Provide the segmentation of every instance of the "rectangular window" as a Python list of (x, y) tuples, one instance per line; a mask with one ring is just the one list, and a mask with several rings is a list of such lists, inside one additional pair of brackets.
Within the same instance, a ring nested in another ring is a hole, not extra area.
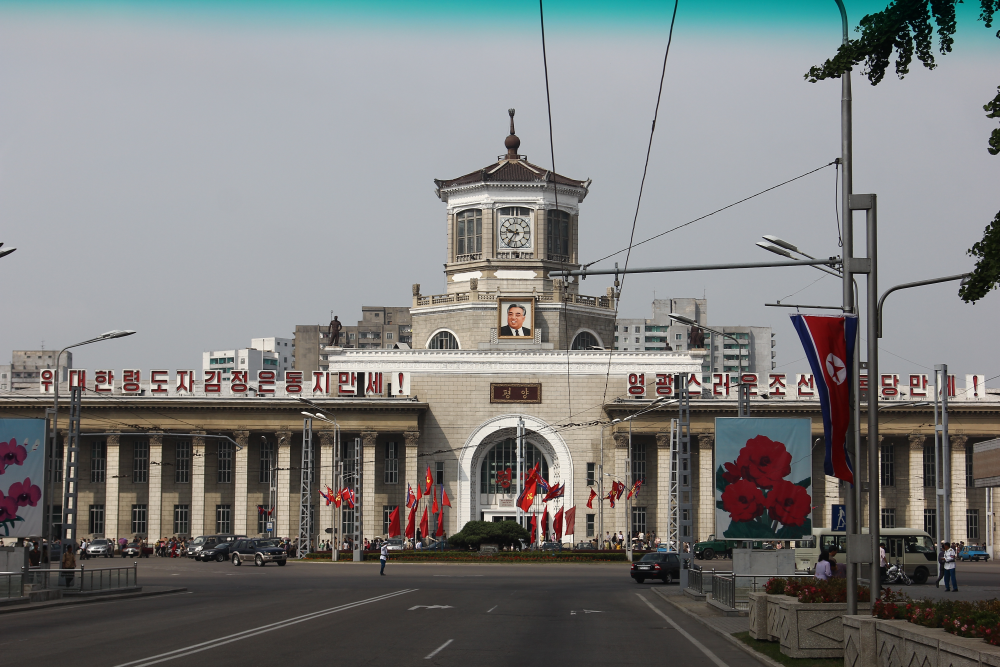
[(444, 482), (444, 462), (439, 460), (436, 464), (435, 477), (437, 486), (443, 486)]
[(63, 478), (64, 454), (63, 455), (64, 446), (61, 442), (57, 447), (55, 456), (53, 462), (53, 466), (50, 472), (51, 481), (56, 482), (62, 482)]
[(382, 533), (388, 536), (389, 530), (389, 521), (390, 514), (394, 508), (393, 506), (385, 505), (383, 507), (383, 528)]
[(91, 483), (104, 483), (106, 480), (106, 441), (97, 441), (92, 443), (91, 454)]
[(456, 217), (457, 224), (456, 247), (456, 255), (464, 255), (482, 252), (482, 211), (478, 209), (474, 209), (459, 212)]
[(217, 478), (218, 483), (232, 483), (233, 459), (233, 443), (227, 442), (220, 442), (218, 446), (218, 453), (217, 457), (218, 461)]
[(270, 484), (271, 480), (271, 473), (272, 469), (275, 465), (274, 452), (274, 443), (265, 440), (261, 442), (260, 454), (259, 483), (265, 483)]
[(232, 506), (229, 504), (220, 504), (216, 506), (216, 533), (221, 534), (230, 534), (232, 531)]
[(891, 487), (895, 485), (894, 464), (894, 445), (891, 443), (883, 443), (881, 446), (881, 468), (882, 486), (887, 486)]
[(54, 533), (59, 533), (59, 528), (62, 524), (62, 505), (51, 505), (49, 513), (49, 523)]
[(564, 211), (553, 209), (547, 211), (547, 243), (548, 259), (559, 261), (569, 261), (569, 214)]
[(923, 515), (924, 517), (924, 531), (933, 537), (935, 537), (937, 528), (936, 523), (936, 509), (924, 509)]
[(895, 519), (895, 508), (881, 508), (881, 522), (882, 528), (896, 528)]
[(342, 506), (342, 532), (340, 537), (342, 544), (345, 538), (353, 536), (355, 528), (355, 510), (347, 509), (346, 506)]
[(131, 511), (131, 533), (141, 536), (144, 536), (147, 531), (147, 504), (133, 504)]
[(269, 532), (267, 529), (267, 522), (269, 519), (267, 512), (267, 508), (265, 507), (263, 512), (258, 511), (257, 532), (260, 534), (265, 534)]
[(595, 531), (595, 514), (586, 514), (586, 537), (594, 537)]
[(936, 477), (935, 456), (935, 444), (924, 444), (923, 457), (923, 483), (924, 487), (937, 487)]
[(176, 443), (175, 454), (175, 483), (190, 483), (191, 479), (191, 460), (192, 448), (191, 441), (185, 440), (181, 440)]
[(966, 509), (967, 529), (967, 539), (972, 540), (978, 540), (980, 536), (979, 529), (979, 509)]
[(632, 507), (632, 534), (635, 535), (646, 532), (646, 507)]
[(104, 532), (104, 507), (103, 503), (98, 505), (89, 505), (89, 533), (96, 535), (102, 535)]
[(174, 508), (173, 531), (174, 535), (187, 535), (190, 531), (190, 505), (186, 504), (176, 504)]
[(973, 471), (973, 452), (972, 445), (967, 445), (965, 453), (965, 465), (966, 487), (970, 489), (974, 488)]
[(133, 470), (132, 479), (133, 483), (148, 483), (149, 463), (149, 442), (145, 439), (138, 439), (133, 442)]
[(589, 486), (594, 486), (596, 483), (596, 463), (588, 462), (586, 469), (586, 484)]
[(634, 443), (632, 454), (632, 481), (641, 480), (645, 480), (646, 476), (646, 447), (645, 443)]
[(399, 465), (398, 450), (398, 444), (395, 442), (387, 442), (386, 445), (384, 465), (384, 484), (398, 484), (398, 469)]

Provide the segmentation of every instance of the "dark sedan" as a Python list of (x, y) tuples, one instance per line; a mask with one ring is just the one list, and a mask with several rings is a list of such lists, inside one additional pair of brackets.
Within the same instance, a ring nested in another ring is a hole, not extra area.
[(231, 549), (231, 558), (233, 565), (239, 566), (245, 560), (252, 560), (256, 566), (262, 567), (270, 562), (275, 562), (280, 566), (284, 566), (287, 561), (287, 555), (284, 548), (277, 546), (277, 539), (248, 539), (236, 540)]
[(212, 561), (221, 562), (228, 560), (234, 542), (220, 542), (203, 548), (194, 554), (194, 559), (206, 562)]
[(645, 554), (639, 561), (632, 564), (630, 574), (635, 581), (640, 584), (647, 579), (659, 579), (668, 585), (680, 576), (680, 562), (677, 553), (671, 553), (657, 552)]

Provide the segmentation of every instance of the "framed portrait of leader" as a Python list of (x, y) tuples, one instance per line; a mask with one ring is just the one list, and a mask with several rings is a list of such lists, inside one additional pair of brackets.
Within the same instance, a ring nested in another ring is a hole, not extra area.
[(498, 302), (498, 339), (513, 340), (523, 338), (534, 339), (534, 326), (535, 302), (533, 298), (499, 297)]

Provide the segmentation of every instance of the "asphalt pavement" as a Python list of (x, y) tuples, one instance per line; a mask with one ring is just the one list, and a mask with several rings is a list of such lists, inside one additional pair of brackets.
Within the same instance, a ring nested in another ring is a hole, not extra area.
[[(290, 562), (286, 567), (202, 563), (184, 559), (147, 559), (139, 562), (139, 583), (144, 586), (186, 586), (190, 592), (10, 614), (3, 618), (0, 647), (3, 664), (49, 663), (133, 667), (157, 664), (266, 665), (349, 661), (353, 664), (494, 665), (507, 667), (511, 664), (648, 665), (651, 661), (724, 667), (759, 667), (760, 663), (651, 592), (654, 587), (676, 594), (677, 585), (632, 583), (626, 564), (496, 565), (467, 564), (388, 564), (385, 576), (379, 576), (377, 563), (335, 564)], [(87, 567), (100, 567), (105, 561), (89, 561)]]

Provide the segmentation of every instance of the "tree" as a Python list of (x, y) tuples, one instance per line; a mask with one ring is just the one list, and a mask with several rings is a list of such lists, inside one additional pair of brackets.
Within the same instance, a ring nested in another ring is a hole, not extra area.
[[(943, 56), (952, 51), (957, 24), (955, 7), (962, 0), (892, 0), (884, 11), (864, 16), (856, 29), (860, 36), (841, 45), (836, 54), (821, 65), (811, 67), (804, 77), (811, 82), (838, 77), (863, 62), (862, 74), (875, 86), (883, 80), (895, 51), (895, 72), (901, 80), (908, 72), (914, 56), (928, 69), (936, 68), (933, 51), (935, 27), (937, 33), (938, 49)], [(971, 276), (959, 289), (959, 296), (967, 303), (975, 303), (1000, 284), (1000, 211), (984, 231), (984, 237), (966, 252), (977, 260)], [(981, 11), (978, 19), (988, 28), (992, 28), (994, 15), (1000, 13), (1000, 0), (980, 0)], [(998, 95), (984, 106), (988, 118), (1000, 118), (1000, 86)], [(1000, 127), (991, 132), (987, 149), (991, 155), (1000, 154)]]

